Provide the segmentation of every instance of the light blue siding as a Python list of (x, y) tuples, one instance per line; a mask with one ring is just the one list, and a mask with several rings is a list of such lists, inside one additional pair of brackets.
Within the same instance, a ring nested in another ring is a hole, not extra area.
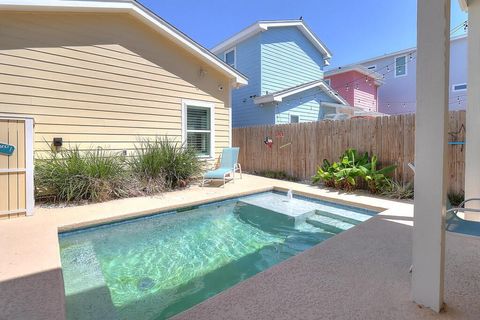
[[(324, 57), (304, 35), (295, 27), (280, 27), (278, 28), (271, 28), (248, 39), (236, 45), (236, 68), (248, 77), (249, 81), (248, 86), (232, 91), (232, 127), (239, 127), (289, 122), (288, 109), (300, 116), (300, 121), (316, 121), (323, 118), (324, 112), (320, 107), (319, 101), (333, 101), (318, 89), (309, 90), (286, 99), (289, 103), (283, 103), (276, 107), (272, 104), (262, 106), (254, 104), (253, 98), (264, 95), (267, 91), (271, 93), (312, 81), (323, 79)], [(319, 93), (313, 101), (302, 101), (297, 98), (302, 96), (311, 97), (313, 92)], [(229, 48), (223, 52), (218, 54), (219, 58), (224, 59), (224, 54), (233, 48)]]
[(290, 122), (290, 115), (299, 115), (299, 122), (305, 122), (318, 121), (323, 119), (326, 113), (332, 112), (331, 108), (320, 107), (321, 102), (331, 102), (335, 103), (338, 101), (335, 101), (318, 88), (314, 88), (299, 94), (293, 95), (283, 100), (276, 108), (276, 124), (284, 124)]
[[(261, 79), (260, 56), (260, 43), (261, 33), (236, 45), (236, 68), (241, 72), (248, 77), (249, 81), (248, 85), (232, 92), (232, 123), (233, 127), (249, 126), (274, 123), (274, 112), (273, 108), (263, 108), (254, 104), (252, 96), (260, 96)], [(223, 59), (223, 52), (220, 57)]]
[(271, 93), (315, 80), (323, 79), (324, 57), (304, 35), (295, 27), (285, 27), (281, 28), (273, 28), (261, 34), (261, 94)]

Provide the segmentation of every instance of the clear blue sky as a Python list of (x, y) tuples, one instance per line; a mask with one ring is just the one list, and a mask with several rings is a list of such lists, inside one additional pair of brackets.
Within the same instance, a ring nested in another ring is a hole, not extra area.
[[(274, 19), (296, 19), (302, 16), (304, 20), (333, 53), (331, 66), (339, 66), (372, 57), (416, 46), (416, 0), (295, 0), (241, 0), (232, 2), (223, 0), (140, 0), (140, 2), (207, 48), (211, 48), (218, 43), (258, 20)], [(465, 13), (461, 11), (457, 0), (452, 0), (452, 28), (462, 23), (467, 17)], [(463, 29), (455, 34), (459, 35), (463, 33)]]

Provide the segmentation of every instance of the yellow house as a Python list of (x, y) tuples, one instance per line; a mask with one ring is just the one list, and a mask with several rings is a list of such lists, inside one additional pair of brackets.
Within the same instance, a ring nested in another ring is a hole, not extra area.
[(148, 139), (162, 134), (174, 137), (196, 147), (202, 156), (210, 160), (231, 144), (231, 89), (247, 84), (247, 78), (220, 60), (200, 45), (134, 0), (39, 0), (0, 0), (0, 117), (31, 116), (35, 122), (34, 145), (35, 154), (47, 149), (54, 139), (65, 146), (78, 145), (82, 149), (100, 147), (129, 154), (140, 137)]

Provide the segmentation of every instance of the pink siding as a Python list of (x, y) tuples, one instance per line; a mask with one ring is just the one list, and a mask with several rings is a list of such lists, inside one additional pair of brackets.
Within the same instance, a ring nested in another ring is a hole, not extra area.
[[(325, 77), (325, 79), (330, 79), (331, 83), (331, 87), (335, 90), (352, 106), (361, 108), (368, 111), (377, 111), (378, 104), (377, 99), (378, 86), (374, 84), (374, 79), (366, 76), (356, 71), (348, 71), (346, 72)], [(367, 77), (368, 83), (366, 80)]]

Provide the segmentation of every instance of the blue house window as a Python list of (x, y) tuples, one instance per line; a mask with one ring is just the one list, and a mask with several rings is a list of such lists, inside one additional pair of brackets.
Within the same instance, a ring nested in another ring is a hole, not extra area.
[(299, 116), (297, 115), (290, 115), (290, 123), (299, 123)]
[(234, 48), (230, 50), (225, 52), (224, 59), (226, 63), (230, 66), (234, 68), (236, 68), (236, 55), (235, 48)]
[(407, 76), (407, 56), (405, 55), (401, 56), (399, 56), (395, 58), (395, 77)]
[(456, 84), (452, 86), (452, 91), (456, 92), (459, 91), (466, 91), (467, 89), (467, 84), (465, 83), (461, 84)]

